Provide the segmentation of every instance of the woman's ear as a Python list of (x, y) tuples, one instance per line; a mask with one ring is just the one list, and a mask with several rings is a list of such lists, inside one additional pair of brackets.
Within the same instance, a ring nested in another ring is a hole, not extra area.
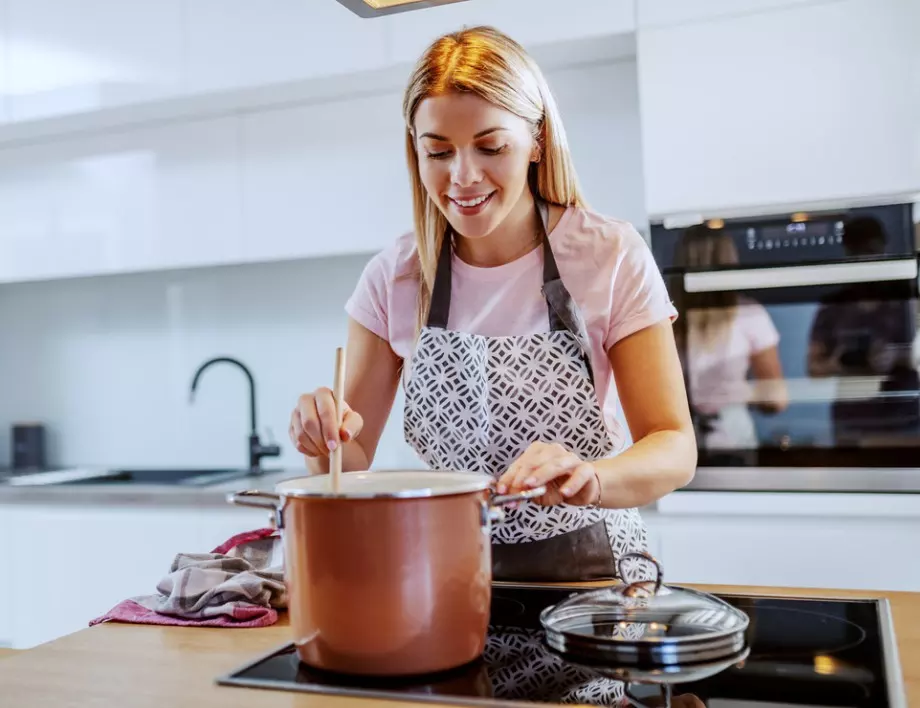
[(539, 163), (542, 157), (542, 150), (540, 145), (538, 141), (535, 141), (532, 149), (530, 161), (534, 163)]

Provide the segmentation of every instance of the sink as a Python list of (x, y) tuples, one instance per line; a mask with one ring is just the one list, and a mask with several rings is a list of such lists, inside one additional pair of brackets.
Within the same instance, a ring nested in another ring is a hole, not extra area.
[(244, 477), (249, 475), (249, 470), (241, 469), (217, 469), (213, 468), (195, 469), (176, 469), (137, 468), (133, 469), (120, 469), (108, 470), (100, 477), (65, 482), (62, 484), (102, 484), (106, 485), (119, 484), (138, 484), (200, 486), (218, 483)]
[(8, 479), (7, 484), (17, 486), (128, 485), (130, 484), (180, 486), (206, 486), (253, 476), (251, 470), (242, 468), (119, 468), (117, 469), (77, 469), (21, 475)]

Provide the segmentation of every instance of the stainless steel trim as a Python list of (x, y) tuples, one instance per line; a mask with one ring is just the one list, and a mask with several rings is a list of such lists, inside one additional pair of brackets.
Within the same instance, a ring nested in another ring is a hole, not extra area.
[(228, 494), (226, 498), (228, 503), (240, 506), (245, 506), (269, 510), (272, 514), (271, 518), (275, 528), (282, 530), (284, 526), (283, 514), (284, 502), (283, 498), (279, 495), (274, 493), (256, 490), (247, 490)]
[(88, 468), (65, 468), (31, 473), (22, 473), (6, 478), (5, 482), (8, 486), (17, 487), (49, 486), (73, 482), (92, 480), (98, 480), (102, 482), (106, 479), (117, 475), (119, 471), (115, 470)]
[(517, 502), (539, 497), (545, 494), (547, 490), (545, 486), (541, 486), (515, 494), (502, 495), (496, 496), (490, 501), (493, 506), (501, 506)]
[(684, 274), (684, 287), (687, 292), (695, 293), (792, 287), (916, 279), (918, 274), (918, 265), (915, 258), (903, 258), (883, 261), (846, 263), (831, 263), (814, 265), (731, 270)]
[(920, 494), (920, 468), (816, 468), (794, 467), (698, 467), (692, 480), (682, 491), (736, 491), (769, 492), (837, 493), (879, 493)]
[(382, 499), (405, 499), (428, 498), (476, 492), (488, 488), (484, 486), (478, 488), (468, 485), (469, 486), (435, 491), (429, 488), (423, 489), (416, 489), (391, 492), (358, 493), (350, 492), (337, 494), (333, 492), (298, 490), (284, 491), (281, 495), (288, 498), (357, 500)]
[[(470, 478), (454, 485), (434, 488), (422, 486), (394, 491), (350, 491), (337, 493), (329, 489), (319, 489), (285, 488), (284, 485), (296, 482), (298, 478), (286, 480), (275, 487), (277, 493), (286, 498), (313, 498), (350, 500), (357, 499), (403, 499), (426, 498), (479, 492), (490, 488), (493, 482), (492, 478), (486, 475), (471, 472), (443, 471), (457, 479), (464, 474)], [(349, 472), (343, 474), (343, 478), (352, 475), (381, 475), (406, 473), (412, 475), (426, 473), (438, 474), (439, 470), (375, 470), (371, 472)]]
[(685, 209), (680, 212), (656, 212), (649, 215), (650, 223), (657, 224), (672, 220), (676, 222), (690, 220), (700, 223), (704, 220), (719, 218), (725, 219), (744, 218), (753, 218), (798, 212), (823, 212), (854, 208), (881, 206), (910, 203), (920, 203), (920, 192), (908, 191), (867, 195), (863, 195), (840, 199), (831, 199), (794, 202), (777, 202), (765, 204), (754, 204), (726, 207), (720, 207), (716, 205), (708, 205)]
[(881, 641), (884, 659), (884, 667), (886, 679), (886, 686), (891, 708), (907, 708), (906, 694), (897, 645), (895, 639), (894, 624), (889, 601), (885, 598), (879, 598), (877, 604), (879, 617)]
[(251, 507), (271, 510), (276, 510), (281, 502), (281, 496), (274, 493), (256, 490), (247, 490), (228, 494), (227, 502), (234, 505)]
[(618, 666), (651, 668), (650, 663), (657, 668), (691, 666), (696, 663), (729, 659), (728, 664), (735, 663), (737, 654), (746, 648), (743, 629), (730, 636), (714, 641), (700, 640), (695, 644), (677, 644), (665, 643), (644, 645), (623, 640), (599, 640), (589, 641), (584, 638), (570, 635), (562, 631), (546, 628), (545, 633), (546, 642), (551, 648), (564, 655), (567, 661), (578, 663), (580, 659), (585, 661), (612, 662)]

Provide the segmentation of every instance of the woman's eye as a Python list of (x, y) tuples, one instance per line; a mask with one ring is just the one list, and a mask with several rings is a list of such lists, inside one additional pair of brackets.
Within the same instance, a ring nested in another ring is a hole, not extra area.
[(488, 155), (497, 155), (505, 151), (508, 145), (504, 145), (497, 147), (489, 147), (483, 146), (479, 149), (484, 153)]
[(430, 151), (426, 151), (426, 157), (430, 159), (444, 159), (450, 155), (450, 151), (432, 151), (428, 150)]

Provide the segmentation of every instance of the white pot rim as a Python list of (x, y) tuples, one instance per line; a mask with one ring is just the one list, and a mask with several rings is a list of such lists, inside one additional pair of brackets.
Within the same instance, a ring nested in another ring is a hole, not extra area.
[(437, 497), (480, 492), (490, 488), (494, 482), (491, 476), (474, 472), (447, 470), (375, 470), (348, 472), (341, 475), (339, 492), (333, 491), (331, 475), (326, 474), (305, 476), (281, 481), (275, 487), (275, 492), (285, 498), (358, 499), (409, 499)]

